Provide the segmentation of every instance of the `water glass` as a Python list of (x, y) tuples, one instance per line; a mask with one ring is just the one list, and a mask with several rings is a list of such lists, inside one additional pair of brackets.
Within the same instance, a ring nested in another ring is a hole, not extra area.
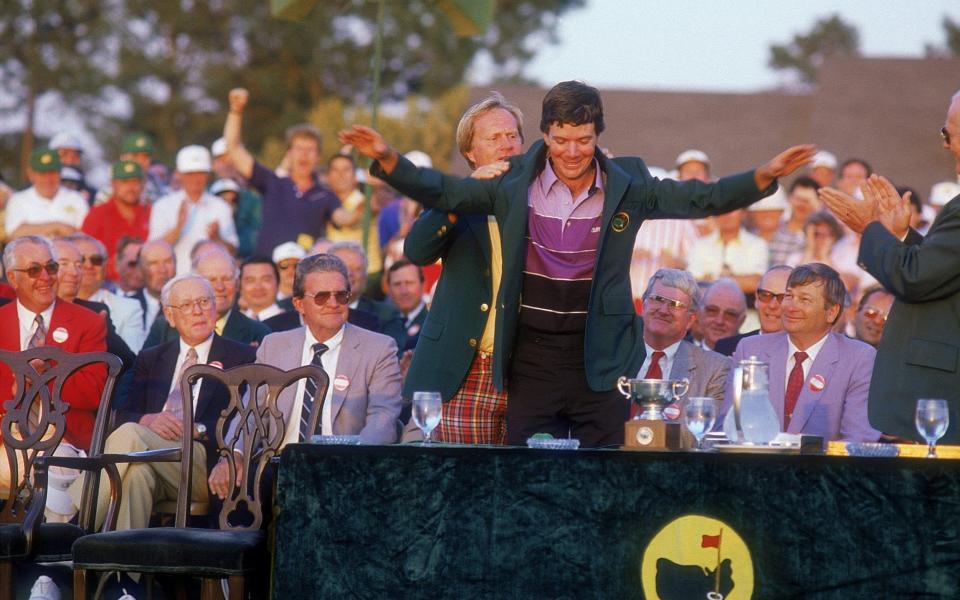
[(431, 433), (439, 424), (441, 420), (442, 410), (442, 398), (440, 392), (424, 391), (418, 391), (413, 394), (412, 417), (416, 425), (423, 433), (425, 443), (429, 444), (431, 441)]
[(683, 415), (684, 423), (689, 431), (696, 438), (696, 451), (703, 451), (702, 441), (708, 432), (713, 428), (717, 414), (717, 403), (715, 399), (711, 397), (689, 397), (684, 404), (683, 409)]
[(916, 405), (915, 422), (918, 433), (928, 442), (927, 458), (936, 458), (935, 444), (946, 432), (949, 425), (949, 413), (947, 401), (942, 399), (918, 399)]

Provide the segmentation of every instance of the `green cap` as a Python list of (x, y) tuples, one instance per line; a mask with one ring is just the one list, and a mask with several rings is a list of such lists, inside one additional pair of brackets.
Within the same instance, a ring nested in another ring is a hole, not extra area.
[(147, 134), (141, 132), (127, 135), (124, 139), (121, 146), (120, 153), (148, 153), (153, 154), (154, 150), (154, 143), (152, 137)]
[(54, 150), (44, 148), (35, 150), (31, 153), (30, 160), (30, 168), (35, 172), (59, 172), (61, 168), (61, 163), (58, 153)]
[(126, 160), (122, 160), (114, 163), (112, 167), (112, 179), (115, 180), (138, 179), (142, 179), (142, 168), (138, 162)]

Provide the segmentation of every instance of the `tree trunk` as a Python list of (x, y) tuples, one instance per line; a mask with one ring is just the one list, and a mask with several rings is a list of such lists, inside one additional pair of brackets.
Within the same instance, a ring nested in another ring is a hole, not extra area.
[(20, 166), (22, 179), (26, 182), (30, 155), (33, 149), (34, 135), (33, 136), (36, 104), (36, 95), (33, 87), (30, 87), (27, 92), (27, 96), (25, 100), (26, 108), (26, 119), (22, 133), (21, 150), (21, 159)]

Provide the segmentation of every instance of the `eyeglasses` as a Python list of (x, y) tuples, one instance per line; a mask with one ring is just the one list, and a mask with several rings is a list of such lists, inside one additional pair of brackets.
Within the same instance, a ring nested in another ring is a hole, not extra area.
[(717, 306), (713, 305), (709, 305), (703, 308), (703, 312), (705, 316), (714, 318), (722, 314), (724, 319), (731, 322), (738, 322), (743, 313), (730, 309), (724, 310)]
[(60, 266), (57, 262), (50, 261), (43, 265), (35, 263), (26, 268), (18, 268), (10, 269), (10, 271), (26, 273), (29, 278), (34, 279), (38, 278), (43, 270), (52, 276), (58, 273)]
[(210, 297), (203, 297), (192, 300), (190, 300), (178, 305), (170, 305), (170, 307), (179, 311), (184, 314), (188, 314), (192, 312), (195, 307), (199, 307), (201, 311), (207, 310), (211, 305), (214, 300)]
[(758, 301), (765, 302), (769, 302), (776, 298), (778, 303), (782, 303), (785, 293), (774, 293), (770, 291), (760, 288), (758, 288), (756, 292), (756, 297)]
[(83, 257), (83, 262), (89, 262), (93, 266), (98, 267), (103, 265), (105, 261), (105, 257), (101, 255), (95, 254), (93, 255), (88, 255)]
[(316, 305), (323, 306), (327, 304), (332, 295), (335, 299), (338, 305), (346, 305), (349, 300), (350, 292), (342, 290), (340, 291), (319, 291), (312, 295), (305, 294), (305, 297), (312, 297)]
[(868, 318), (872, 320), (879, 319), (886, 323), (888, 317), (888, 313), (885, 313), (879, 309), (875, 307), (868, 305), (863, 308), (863, 315)]
[(945, 126), (940, 129), (940, 134), (942, 141), (949, 146), (951, 138), (950, 133)]
[(651, 294), (646, 297), (645, 302), (649, 303), (653, 306), (660, 307), (667, 306), (670, 310), (677, 311), (685, 309), (689, 306), (688, 305), (677, 300), (654, 294)]

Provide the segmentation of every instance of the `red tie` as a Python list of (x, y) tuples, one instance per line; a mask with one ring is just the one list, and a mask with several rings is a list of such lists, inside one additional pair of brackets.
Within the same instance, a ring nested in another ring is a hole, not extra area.
[(803, 363), (809, 356), (803, 351), (799, 351), (794, 353), (795, 364), (789, 376), (786, 389), (784, 401), (784, 432), (788, 429), (797, 401), (799, 394), (802, 389), (804, 380)]
[[(644, 377), (646, 379), (661, 379), (663, 375), (659, 362), (665, 355), (665, 353), (661, 351), (654, 351), (651, 357), (651, 362)], [(640, 408), (636, 402), (631, 403), (630, 418), (633, 419), (636, 415)]]

